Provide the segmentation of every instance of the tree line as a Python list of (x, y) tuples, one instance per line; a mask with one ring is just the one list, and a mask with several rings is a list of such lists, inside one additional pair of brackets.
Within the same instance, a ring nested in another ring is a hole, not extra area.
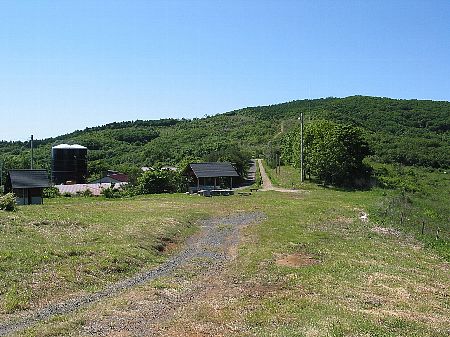
[[(34, 167), (50, 170), (51, 162), (51, 146), (63, 143), (77, 143), (88, 147), (88, 167), (91, 178), (96, 178), (105, 170), (131, 171), (142, 166), (157, 167), (164, 165), (176, 165), (188, 159), (193, 161), (221, 159), (221, 153), (235, 149), (249, 157), (255, 157), (265, 155), (270, 159), (270, 153), (277, 153), (281, 155), (282, 135), (298, 126), (298, 117), (303, 111), (307, 124), (317, 120), (327, 120), (334, 123), (354, 126), (363, 129), (364, 138), (372, 151), (371, 158), (375, 162), (439, 168), (450, 168), (450, 102), (410, 100), (401, 100), (373, 97), (354, 96), (345, 98), (329, 98), (310, 100), (302, 100), (267, 106), (246, 108), (210, 117), (188, 120), (174, 120), (117, 122), (74, 132), (66, 135), (35, 141), (35, 158)], [(29, 142), (9, 142), (1, 141), (0, 146), (0, 164), (4, 178), (9, 169), (30, 168), (30, 155)], [(290, 163), (289, 155), (284, 151), (283, 157)], [(282, 124), (284, 132), (280, 132)], [(294, 152), (299, 150), (292, 148)]]

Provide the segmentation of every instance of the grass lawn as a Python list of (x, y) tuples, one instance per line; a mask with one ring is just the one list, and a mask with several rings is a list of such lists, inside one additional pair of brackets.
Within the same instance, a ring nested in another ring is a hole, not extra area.
[[(246, 228), (235, 258), (221, 275), (215, 275), (211, 283), (217, 285), (217, 289), (194, 299), (167, 322), (167, 331), (195, 332), (201, 327), (223, 336), (447, 336), (450, 330), (449, 265), (443, 258), (410, 235), (373, 221), (371, 211), (384, 197), (384, 191), (348, 192), (316, 188), (300, 193), (257, 192), (248, 197), (239, 196), (206, 198), (177, 195), (163, 195), (111, 201), (92, 198), (58, 199), (43, 206), (21, 207), (17, 213), (0, 213), (0, 238), (1, 302), (4, 319), (11, 312), (34, 306), (46, 301), (96, 289), (145, 267), (159, 264), (168, 255), (158, 251), (163, 236), (178, 242), (197, 229), (192, 224), (198, 218), (241, 211), (262, 211), (268, 216), (264, 222)], [(107, 300), (76, 313), (57, 318), (22, 333), (23, 336), (36, 336), (83, 335), (82, 327), (94, 313), (113, 307), (121, 298)], [(150, 283), (147, 288), (170, 287), (170, 283)], [(359, 215), (361, 211), (369, 212), (369, 222), (360, 221)]]

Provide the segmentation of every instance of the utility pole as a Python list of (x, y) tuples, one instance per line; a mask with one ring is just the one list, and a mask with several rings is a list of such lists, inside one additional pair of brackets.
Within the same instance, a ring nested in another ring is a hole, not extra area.
[(304, 124), (303, 113), (302, 111), (300, 118), (299, 117), (301, 124), (301, 131), (300, 129), (301, 137), (300, 162), (300, 171), (301, 175), (300, 179), (301, 183), (303, 183), (304, 179), (303, 158), (304, 160), (303, 149), (303, 132)]
[(33, 160), (34, 162), (33, 158), (34, 156), (33, 149), (33, 135), (31, 135), (31, 169), (33, 169)]

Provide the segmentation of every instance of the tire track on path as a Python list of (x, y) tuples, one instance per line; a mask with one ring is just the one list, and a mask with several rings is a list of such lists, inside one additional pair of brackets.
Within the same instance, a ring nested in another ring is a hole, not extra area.
[(101, 291), (63, 302), (51, 305), (32, 312), (26, 313), (26, 316), (11, 322), (0, 322), (0, 336), (4, 336), (30, 327), (39, 322), (45, 321), (57, 315), (67, 314), (88, 306), (106, 298), (110, 298), (122, 292), (163, 276), (168, 276), (189, 265), (201, 263), (202, 274), (207, 274), (220, 268), (229, 257), (229, 249), (238, 245), (240, 229), (249, 224), (264, 220), (264, 214), (257, 212), (252, 213), (241, 213), (228, 216), (209, 219), (200, 222), (201, 229), (200, 233), (188, 239), (183, 250), (156, 268), (136, 275), (113, 284)]

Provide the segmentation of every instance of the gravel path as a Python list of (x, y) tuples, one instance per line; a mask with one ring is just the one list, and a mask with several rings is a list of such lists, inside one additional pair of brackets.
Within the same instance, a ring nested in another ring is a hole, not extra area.
[[(200, 233), (187, 240), (186, 248), (155, 269), (139, 274), (114, 284), (101, 291), (61, 303), (51, 305), (39, 310), (29, 313), (25, 318), (12, 322), (0, 322), (0, 337), (30, 327), (38, 322), (46, 320), (56, 315), (70, 313), (106, 298), (110, 298), (119, 293), (160, 277), (169, 276), (190, 265), (195, 264), (196, 268), (201, 270), (200, 274), (206, 274), (214, 272), (221, 268), (230, 255), (230, 249), (237, 245), (239, 238), (239, 231), (243, 226), (260, 221), (265, 217), (262, 213), (241, 213), (222, 218), (214, 218), (205, 220), (200, 223), (202, 229)], [(89, 329), (89, 334), (95, 335), (105, 333), (98, 329)]]

